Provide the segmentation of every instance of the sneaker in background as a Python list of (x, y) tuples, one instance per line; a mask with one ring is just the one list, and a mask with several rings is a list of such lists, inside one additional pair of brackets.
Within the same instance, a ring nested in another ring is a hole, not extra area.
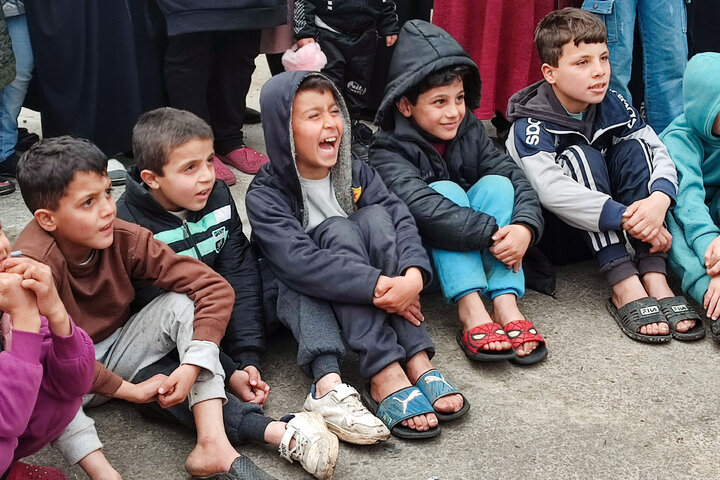
[(107, 172), (113, 186), (125, 185), (126, 180), (126, 170), (123, 164), (114, 158), (108, 159)]
[(213, 158), (213, 165), (215, 169), (216, 178), (221, 180), (225, 182), (228, 186), (234, 185), (237, 181), (235, 176), (233, 172), (221, 161), (217, 155)]
[(315, 399), (315, 386), (311, 386), (311, 392), (307, 397), (303, 406), (304, 410), (320, 413), (330, 430), (342, 440), (350, 443), (363, 445), (375, 444), (387, 439), (390, 435), (388, 428), (362, 404), (357, 390), (351, 386), (343, 383), (337, 386), (334, 390), (319, 398)]
[(234, 150), (225, 155), (218, 155), (219, 158), (225, 163), (247, 174), (256, 174), (264, 164), (269, 163), (269, 158), (263, 154), (247, 146), (243, 146)]
[(16, 188), (14, 183), (10, 180), (4, 177), (0, 177), (0, 196), (10, 194), (14, 192)]

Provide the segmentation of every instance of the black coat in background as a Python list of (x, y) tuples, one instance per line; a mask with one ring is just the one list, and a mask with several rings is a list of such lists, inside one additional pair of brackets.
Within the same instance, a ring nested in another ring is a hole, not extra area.
[(141, 113), (166, 104), (161, 69), (161, 53), (158, 43), (148, 35), (144, 15), (145, 2), (141, 0), (107, 1), (88, 0), (33, 0), (25, 4), (35, 63), (38, 94), (38, 107), (41, 111), (44, 137), (67, 134), (92, 140), (108, 155), (130, 149), (132, 127)]

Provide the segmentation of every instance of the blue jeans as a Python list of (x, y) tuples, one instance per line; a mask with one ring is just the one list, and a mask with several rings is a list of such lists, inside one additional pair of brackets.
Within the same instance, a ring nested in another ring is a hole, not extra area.
[(610, 87), (622, 95), (628, 102), (632, 102), (628, 86), (631, 77), (635, 24), (637, 19), (644, 53), (643, 60), (646, 116), (650, 125), (659, 135), (673, 119), (683, 112), (682, 80), (687, 61), (688, 51), (686, 34), (687, 30), (687, 16), (685, 0), (584, 0), (583, 9), (599, 14), (604, 19), (608, 33), (608, 45), (612, 70)]
[(27, 23), (25, 14), (8, 17), (6, 21), (12, 44), (13, 51), (16, 61), (16, 78), (0, 92), (0, 161), (7, 159), (14, 151), (17, 141), (17, 119), (23, 104), (30, 80), (31, 80), (34, 63)]
[[(482, 251), (458, 252), (432, 248), (431, 251), (437, 274), (446, 300), (455, 303), (463, 296), (476, 291), (490, 299), (506, 293), (514, 293), (519, 299), (524, 294), (525, 286), (523, 269), (516, 273), (509, 269), (492, 255), (488, 250)], [(471, 208), (495, 217), (499, 227), (509, 224), (512, 217), (514, 202), (514, 189), (510, 180), (505, 177), (494, 175), (489, 175), (482, 178), (466, 192), (458, 185), (450, 181), (439, 181), (428, 185), (433, 189), (458, 205)]]

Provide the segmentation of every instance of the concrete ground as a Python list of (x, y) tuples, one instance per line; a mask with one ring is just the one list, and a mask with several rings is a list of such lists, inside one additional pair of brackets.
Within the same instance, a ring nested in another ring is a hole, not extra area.
[[(459, 327), (455, 310), (437, 294), (422, 298), (427, 327), (437, 346), (435, 365), (461, 389), (473, 407), (468, 415), (454, 423), (444, 425), (441, 437), (427, 441), (408, 441), (392, 438), (379, 446), (363, 447), (341, 444), (335, 479), (396, 479), (423, 480), (433, 477), (444, 480), (479, 478), (606, 479), (624, 478), (641, 479), (720, 478), (718, 448), (720, 376), (716, 376), (718, 348), (708, 339), (689, 344), (676, 341), (658, 346), (637, 343), (623, 335), (603, 306), (610, 292), (591, 262), (559, 268), (556, 299), (531, 291), (520, 301), (524, 313), (533, 320), (548, 342), (550, 357), (542, 364), (522, 368), (509, 363), (481, 364), (468, 361), (454, 340)], [(170, 425), (147, 422), (128, 404), (112, 402), (89, 412), (96, 420), (106, 455), (126, 480), (187, 479), (182, 463), (193, 445), (193, 433)], [(264, 377), (272, 387), (266, 412), (273, 417), (300, 410), (311, 383), (296, 366), (294, 341), (288, 334), (270, 337), (269, 350), (263, 362)], [(286, 463), (270, 446), (256, 444), (237, 447), (268, 472), (280, 479), (310, 478), (299, 466)], [(18, 193), (0, 198), (0, 218), (12, 242), (30, 217)], [(87, 478), (78, 467), (70, 467), (49, 447), (31, 458), (32, 462), (54, 465), (67, 471), (70, 479)], [(357, 357), (349, 354), (344, 364), (345, 379), (360, 389), (364, 383), (356, 374)], [(257, 108), (259, 87), (269, 74), (260, 64), (248, 102)], [(264, 151), (260, 126), (247, 126), (247, 144)], [(244, 194), (251, 177), (238, 173), (238, 183), (232, 190), (242, 211)]]

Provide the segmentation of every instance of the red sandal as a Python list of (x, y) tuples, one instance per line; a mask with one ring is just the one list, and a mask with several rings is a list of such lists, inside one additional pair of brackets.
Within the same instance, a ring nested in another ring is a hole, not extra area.
[(546, 343), (541, 335), (540, 335), (532, 322), (527, 320), (518, 320), (507, 323), (504, 327), (508, 338), (514, 350), (527, 342), (536, 341), (540, 344), (528, 355), (523, 357), (517, 356), (511, 360), (514, 364), (527, 365), (537, 363), (543, 360), (547, 357), (548, 349), (547, 351)]
[(6, 480), (67, 480), (66, 475), (61, 470), (51, 467), (36, 465), (32, 465), (20, 462), (16, 462), (8, 473)]
[(477, 326), (466, 332), (460, 331), (457, 336), (457, 340), (464, 352), (466, 356), (472, 360), (479, 361), (490, 362), (514, 359), (516, 356), (514, 350), (484, 350), (483, 346), (487, 345), (492, 342), (511, 342), (500, 324), (492, 322), (488, 322)]

